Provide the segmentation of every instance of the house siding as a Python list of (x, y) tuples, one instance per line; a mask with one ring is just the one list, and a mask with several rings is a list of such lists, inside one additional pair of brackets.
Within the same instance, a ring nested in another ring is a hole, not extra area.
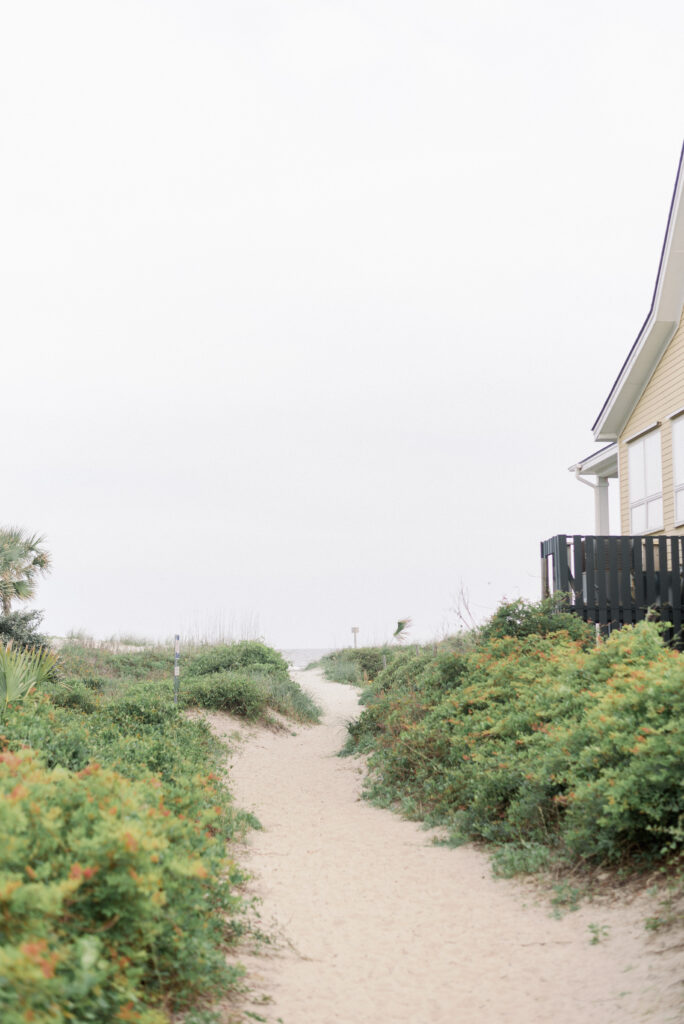
[(630, 534), (629, 479), (629, 464), (626, 439), (633, 437), (656, 423), (660, 422), (662, 469), (663, 503), (663, 530), (657, 532), (665, 534), (684, 534), (684, 526), (676, 527), (674, 521), (674, 489), (672, 458), (672, 423), (669, 417), (684, 406), (684, 313), (680, 324), (629, 419), (618, 441), (620, 476), (620, 513), (622, 534)]

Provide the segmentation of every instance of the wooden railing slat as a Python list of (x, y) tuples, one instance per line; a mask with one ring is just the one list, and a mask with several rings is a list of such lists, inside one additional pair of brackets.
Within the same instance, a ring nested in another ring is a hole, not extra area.
[(587, 621), (598, 622), (598, 613), (596, 605), (596, 599), (594, 573), (594, 567), (596, 563), (596, 538), (592, 536), (585, 537), (586, 569), (587, 612)]
[(635, 611), (635, 621), (640, 621), (645, 617), (646, 607), (643, 554), (643, 546), (641, 537), (633, 538), (632, 555), (632, 560), (634, 569)]
[(619, 599), (622, 610), (622, 622), (629, 624), (634, 623), (634, 608), (631, 590), (632, 564), (632, 554), (633, 546), (629, 537), (619, 537), (621, 559), (620, 588), (620, 595)]
[(644, 537), (645, 555), (645, 591), (647, 612), (655, 605), (656, 599), (656, 587), (654, 557), (654, 537)]
[(601, 626), (606, 626), (608, 622), (606, 585), (607, 581), (607, 569), (605, 555), (605, 538), (602, 536), (596, 536), (596, 564), (598, 607), (598, 621)]
[(573, 545), (574, 602), (574, 611), (583, 618), (585, 617), (585, 606), (583, 594), (583, 537), (574, 534), (572, 541)]
[(671, 557), (672, 573), (672, 590), (673, 594), (672, 607), (672, 618), (675, 637), (680, 635), (682, 627), (682, 581), (681, 577), (682, 563), (680, 557), (680, 549), (681, 539), (674, 536), (672, 546)]
[[(659, 601), (661, 612), (662, 621), (672, 622), (672, 582), (668, 554), (671, 547), (668, 536), (658, 537), (659, 561)], [(672, 629), (669, 629), (665, 638), (669, 641), (672, 636)]]
[(662, 620), (673, 622), (669, 637), (684, 643), (684, 536), (613, 536), (557, 535), (541, 544), (542, 571), (555, 592), (570, 593), (572, 610), (586, 621), (598, 623), (604, 631), (644, 619), (651, 608), (656, 608)]
[(608, 604), (607, 614), (612, 628), (620, 628), (620, 599), (618, 583), (618, 537), (610, 536), (605, 539), (608, 563), (608, 592), (607, 596)]

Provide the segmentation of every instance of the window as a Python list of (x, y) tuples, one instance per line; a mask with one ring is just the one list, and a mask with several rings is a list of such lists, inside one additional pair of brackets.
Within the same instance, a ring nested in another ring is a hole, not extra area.
[(675, 519), (675, 523), (680, 524), (684, 522), (684, 415), (672, 420), (673, 473), (674, 485)]
[[(660, 431), (656, 430), (649, 433), (629, 444), (629, 489), (631, 533), (636, 534), (652, 532), (663, 528), (663, 512)], [(681, 500), (684, 513), (684, 492)], [(684, 475), (681, 482), (684, 486)]]

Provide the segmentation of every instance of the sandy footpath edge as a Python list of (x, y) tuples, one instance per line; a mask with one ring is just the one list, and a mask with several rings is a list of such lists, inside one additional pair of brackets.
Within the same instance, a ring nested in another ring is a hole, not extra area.
[[(281, 936), (275, 951), (265, 956), (242, 956), (253, 991), (271, 999), (247, 1007), (258, 1019), (286, 1024), (606, 1024), (643, 1021), (666, 1024), (684, 1021), (684, 935), (680, 932), (646, 933), (643, 920), (656, 909), (644, 898), (594, 901), (558, 921), (550, 916), (548, 903), (536, 899), (532, 888), (521, 883), (493, 879), (487, 855), (470, 845), (455, 849), (431, 846), (428, 835), (417, 825), (360, 801), (362, 769), (358, 761), (336, 757), (344, 739), (346, 722), (358, 715), (357, 690), (325, 681), (317, 670), (292, 673), (325, 709), (323, 725), (279, 733), (240, 727), (244, 741), (234, 744), (230, 772), (237, 805), (256, 813), (265, 829), (249, 835), (241, 861), (252, 874), (251, 891), (262, 899), (262, 925)], [(208, 718), (218, 735), (234, 736), (237, 723), (227, 715), (209, 714)], [(598, 945), (591, 945), (591, 924), (608, 930)]]

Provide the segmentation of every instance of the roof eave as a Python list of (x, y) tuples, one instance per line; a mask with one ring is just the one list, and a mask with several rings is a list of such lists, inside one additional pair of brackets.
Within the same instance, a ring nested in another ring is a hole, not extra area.
[(669, 343), (678, 325), (678, 321), (654, 320), (650, 318), (646, 325), (647, 330), (640, 335), (627, 363), (618, 378), (601, 414), (592, 428), (595, 442), (611, 442), (617, 440), (650, 380), (653, 372)]
[(569, 471), (578, 476), (596, 476), (609, 478), (618, 477), (618, 449), (616, 443), (611, 443), (581, 460), (577, 463), (569, 467)]
[(684, 305), (684, 209), (680, 200), (684, 181), (684, 148), (683, 144), (677, 172), (651, 305), (648, 315), (592, 428), (595, 441), (611, 442), (617, 439), (640, 398), (679, 323)]

